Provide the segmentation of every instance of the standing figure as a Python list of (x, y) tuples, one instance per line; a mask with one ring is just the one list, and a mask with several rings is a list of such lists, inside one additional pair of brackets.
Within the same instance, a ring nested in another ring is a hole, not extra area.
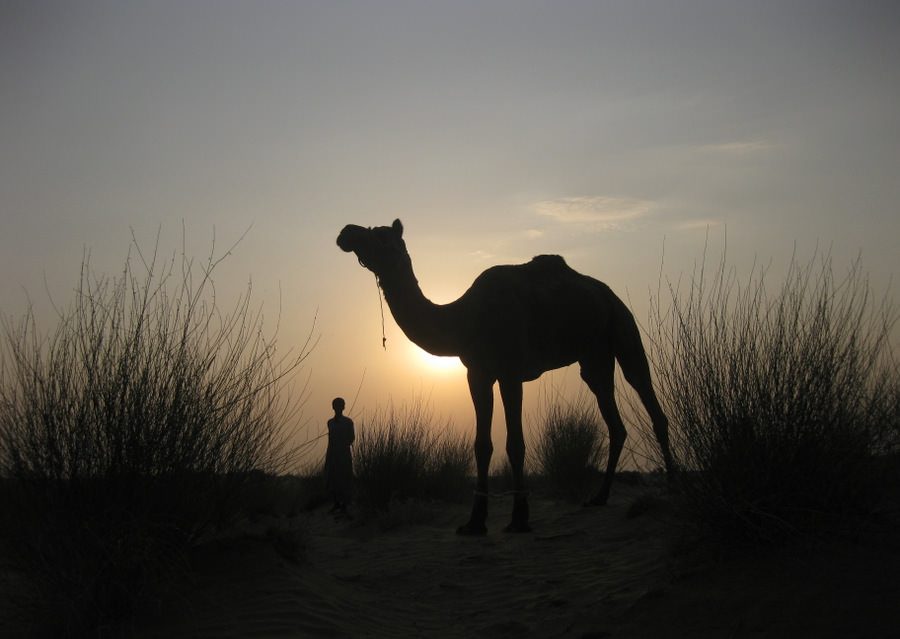
[(342, 413), (346, 405), (343, 398), (338, 397), (333, 400), (332, 407), (335, 413), (333, 418), (329, 419), (327, 423), (328, 433), (328, 441), (325, 462), (326, 485), (334, 500), (334, 504), (330, 512), (346, 513), (346, 508), (352, 497), (353, 491), (353, 474), (351, 448), (355, 438), (355, 434), (353, 421)]

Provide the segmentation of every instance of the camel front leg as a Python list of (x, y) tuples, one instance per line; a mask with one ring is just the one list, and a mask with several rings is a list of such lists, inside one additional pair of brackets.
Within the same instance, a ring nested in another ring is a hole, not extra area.
[(476, 414), (476, 432), (474, 448), (477, 474), (476, 487), (472, 510), (469, 521), (457, 529), (457, 535), (484, 535), (487, 530), (486, 524), (488, 492), (488, 475), (493, 448), (491, 438), (491, 424), (493, 409), (493, 379), (482, 373), (470, 369), (467, 375), (468, 383)]
[(507, 430), (507, 443), (506, 448), (513, 476), (513, 485), (514, 501), (511, 522), (503, 531), (507, 532), (530, 532), (529, 519), (529, 509), (524, 477), (525, 444), (521, 417), (523, 393), (521, 381), (515, 380), (508, 380), (500, 379), (500, 389), (504, 407)]

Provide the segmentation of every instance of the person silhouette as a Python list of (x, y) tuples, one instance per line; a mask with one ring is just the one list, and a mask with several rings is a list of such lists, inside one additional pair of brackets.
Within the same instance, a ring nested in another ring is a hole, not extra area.
[(342, 413), (346, 405), (343, 398), (338, 397), (333, 400), (332, 405), (335, 415), (327, 421), (328, 435), (328, 441), (325, 462), (326, 485), (334, 500), (334, 504), (330, 512), (346, 513), (347, 506), (353, 495), (353, 473), (351, 447), (355, 439), (355, 434), (353, 421)]

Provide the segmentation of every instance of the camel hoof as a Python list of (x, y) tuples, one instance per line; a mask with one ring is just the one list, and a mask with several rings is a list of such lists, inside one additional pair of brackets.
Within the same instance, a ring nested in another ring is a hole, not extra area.
[(482, 536), (487, 534), (487, 527), (483, 523), (479, 524), (477, 523), (469, 522), (458, 527), (455, 534), (462, 536)]
[(527, 522), (511, 522), (502, 530), (506, 533), (528, 533), (533, 531)]

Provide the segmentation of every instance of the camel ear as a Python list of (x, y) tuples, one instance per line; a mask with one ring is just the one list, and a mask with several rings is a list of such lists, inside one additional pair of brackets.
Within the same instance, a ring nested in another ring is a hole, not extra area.
[(393, 230), (397, 233), (398, 237), (402, 237), (403, 231), (403, 227), (402, 223), (399, 219), (395, 219), (392, 225)]

